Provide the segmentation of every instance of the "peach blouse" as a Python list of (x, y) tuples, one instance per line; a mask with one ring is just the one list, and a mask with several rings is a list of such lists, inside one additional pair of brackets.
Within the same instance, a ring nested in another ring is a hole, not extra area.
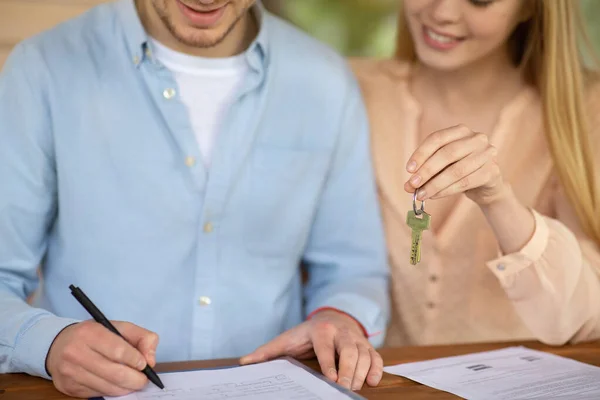
[[(424, 208), (433, 218), (442, 221), (438, 228), (423, 233), (421, 262), (416, 267), (409, 263), (411, 233), (405, 221), (408, 210), (412, 208), (412, 196), (404, 191), (403, 186), (410, 176), (405, 167), (409, 157), (419, 144), (419, 125), (421, 106), (409, 92), (410, 65), (394, 60), (352, 60), (352, 66), (358, 78), (368, 110), (372, 134), (372, 148), (392, 272), (392, 317), (385, 344), (392, 346), (536, 339), (551, 344), (600, 338), (600, 247), (585, 236), (571, 207), (558, 183), (544, 134), (540, 99), (535, 90), (528, 87), (503, 109), (494, 130), (490, 134), (490, 141), (499, 151), (498, 160), (504, 179), (521, 202), (532, 210), (536, 225), (532, 238), (519, 252), (501, 255), (495, 236), (477, 205), (462, 194), (456, 196), (450, 209), (436, 214), (434, 200), (427, 201)], [(600, 91), (595, 90), (591, 105), (600, 113)], [(600, 144), (599, 131), (595, 129), (593, 143)]]

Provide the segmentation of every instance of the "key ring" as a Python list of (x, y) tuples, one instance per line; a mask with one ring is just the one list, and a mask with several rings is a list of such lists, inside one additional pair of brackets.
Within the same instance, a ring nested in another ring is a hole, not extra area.
[(418, 210), (416, 206), (417, 196), (418, 189), (416, 189), (413, 196), (413, 210), (416, 216), (417, 215), (422, 215), (420, 214), (424, 213), (424, 207), (425, 201), (422, 201), (421, 204), (420, 210)]

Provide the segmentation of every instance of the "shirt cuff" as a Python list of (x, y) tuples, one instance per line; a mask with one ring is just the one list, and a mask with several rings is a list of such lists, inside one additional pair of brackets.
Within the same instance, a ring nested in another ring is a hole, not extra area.
[(537, 211), (530, 209), (535, 221), (535, 227), (533, 235), (530, 239), (520, 251), (514, 253), (503, 255), (499, 252), (499, 257), (486, 263), (487, 267), (496, 275), (503, 287), (510, 287), (514, 282), (516, 274), (539, 260), (542, 256), (548, 245), (549, 233), (548, 225), (543, 217)]
[(56, 337), (63, 329), (70, 325), (81, 322), (77, 320), (52, 316), (42, 316), (21, 334), (18, 340), (14, 350), (15, 355), (13, 363), (17, 370), (30, 375), (37, 376), (50, 380), (51, 378), (46, 369), (46, 358), (50, 348)]

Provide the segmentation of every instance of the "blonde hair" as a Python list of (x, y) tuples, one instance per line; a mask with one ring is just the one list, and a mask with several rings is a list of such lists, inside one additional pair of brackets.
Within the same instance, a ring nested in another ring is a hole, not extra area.
[[(546, 136), (560, 180), (586, 234), (600, 244), (600, 185), (598, 181), (598, 166), (595, 162), (588, 125), (590, 121), (583, 90), (593, 80), (597, 80), (597, 74), (586, 69), (584, 59), (586, 55), (596, 61), (580, 10), (579, 1), (569, 0), (534, 0), (526, 5), (531, 7), (531, 18), (519, 24), (509, 39), (509, 50), (515, 64), (520, 66), (526, 79), (538, 89), (542, 99)], [(402, 10), (399, 18), (396, 57), (403, 60), (415, 62), (417, 58), (411, 35)], [(585, 55), (578, 46), (581, 42), (584, 46)]]

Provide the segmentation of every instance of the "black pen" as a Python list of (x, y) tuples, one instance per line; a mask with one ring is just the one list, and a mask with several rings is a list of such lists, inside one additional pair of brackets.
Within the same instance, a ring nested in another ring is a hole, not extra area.
[[(70, 285), (71, 293), (76, 299), (88, 312), (92, 316), (94, 320), (125, 340), (126, 340), (117, 330), (103, 314), (92, 302), (85, 294), (83, 291), (73, 285)], [(161, 389), (164, 389), (164, 386), (157, 374), (149, 365), (147, 365), (141, 372), (145, 374), (151, 382), (152, 382)]]

